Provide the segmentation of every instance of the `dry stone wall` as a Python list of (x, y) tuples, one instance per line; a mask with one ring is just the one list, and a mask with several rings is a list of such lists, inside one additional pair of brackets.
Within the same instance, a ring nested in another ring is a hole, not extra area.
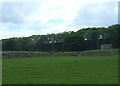
[(3, 52), (2, 54), (2, 58), (18, 58), (31, 57), (37, 57), (42, 56), (40, 57), (45, 56), (80, 56), (78, 55), (85, 56), (106, 56), (118, 54), (118, 53), (117, 49), (116, 51), (110, 52), (101, 52), (103, 51), (99, 52), (101, 51), (97, 52), (72, 52), (68, 53), (60, 52), (46, 52), (42, 53), (30, 52), (24, 53), (26, 52)]
[(81, 52), (81, 56), (107, 56), (114, 55), (118, 54), (118, 51), (113, 51), (115, 52)]
[(15, 57), (18, 58), (27, 57), (31, 57), (44, 56), (78, 56), (78, 53), (77, 52), (69, 53), (55, 52), (51, 52), (37, 53), (32, 52), (34, 53), (27, 53), (19, 52), (15, 52), (13, 53), (2, 53), (2, 58), (11, 58)]

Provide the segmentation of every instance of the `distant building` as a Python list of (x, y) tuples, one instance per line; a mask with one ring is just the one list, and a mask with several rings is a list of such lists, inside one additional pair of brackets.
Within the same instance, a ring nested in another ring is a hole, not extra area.
[(102, 46), (101, 44), (101, 49), (113, 49), (113, 45), (111, 44), (103, 44)]

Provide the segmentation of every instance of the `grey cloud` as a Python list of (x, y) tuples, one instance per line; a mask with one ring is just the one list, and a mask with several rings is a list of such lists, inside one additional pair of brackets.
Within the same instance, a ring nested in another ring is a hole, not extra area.
[(39, 5), (40, 4), (36, 3), (28, 2), (30, 3), (26, 2), (6, 2), (2, 3), (2, 22), (4, 23), (8, 23), (21, 24), (25, 23), (25, 18), (31, 14), (33, 9), (35, 9), (37, 4)]
[[(78, 14), (75, 19), (74, 22), (74, 24), (79, 25), (95, 26), (106, 26), (114, 24), (118, 24), (117, 23), (118, 18), (117, 13), (114, 12), (114, 7), (118, 6), (117, 5), (117, 3), (111, 2), (106, 2), (102, 3), (101, 4), (99, 3), (95, 4), (97, 3), (93, 4), (89, 4), (84, 7), (84, 9), (80, 10), (79, 10)], [(92, 12), (92, 9), (95, 9), (95, 11), (93, 10)]]
[(120, 24), (120, 2), (119, 0), (118, 7), (118, 24)]
[(2, 5), (2, 22), (5, 23), (10, 23), (19, 24), (24, 22), (23, 18), (21, 18), (20, 14), (19, 14), (15, 11), (18, 10), (20, 11), (19, 7), (20, 9), (20, 5), (17, 3), (15, 3), (11, 2), (13, 3), (9, 2), (4, 2)]

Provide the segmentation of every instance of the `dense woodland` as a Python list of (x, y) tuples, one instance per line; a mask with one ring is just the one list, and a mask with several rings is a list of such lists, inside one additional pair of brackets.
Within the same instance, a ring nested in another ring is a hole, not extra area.
[(66, 51), (79, 51), (90, 50), (99, 49), (101, 44), (112, 44), (114, 48), (118, 48), (118, 43), (120, 43), (120, 41), (118, 39), (118, 31), (120, 27), (120, 25), (116, 24), (108, 27), (100, 27), (86, 28), (80, 29), (80, 30), (75, 32), (73, 31), (65, 32), (56, 34), (38, 35), (33, 35), (29, 37), (22, 37), (16, 38), (2, 39), (2, 50), (5, 51), (45, 51), (49, 52)]

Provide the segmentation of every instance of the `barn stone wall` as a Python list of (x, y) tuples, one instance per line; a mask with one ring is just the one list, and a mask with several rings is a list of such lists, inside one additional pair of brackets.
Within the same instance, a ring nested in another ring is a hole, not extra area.
[(101, 44), (101, 49), (113, 49), (113, 45), (111, 44), (103, 44), (102, 46)]

